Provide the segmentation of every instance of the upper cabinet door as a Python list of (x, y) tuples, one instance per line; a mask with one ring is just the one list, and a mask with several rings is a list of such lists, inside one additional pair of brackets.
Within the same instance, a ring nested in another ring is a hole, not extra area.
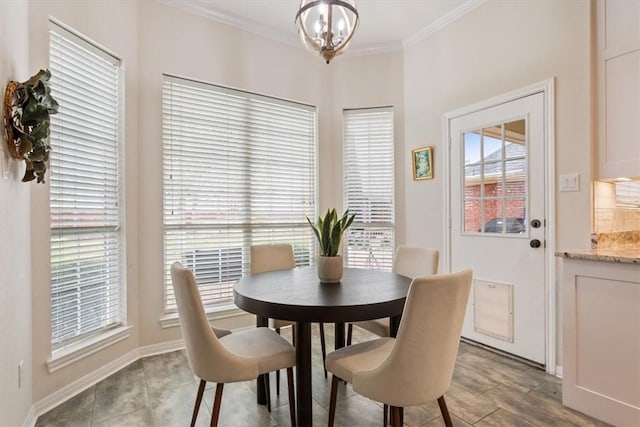
[(623, 177), (640, 177), (640, 0), (598, 0), (597, 5), (597, 34), (598, 46), (597, 51), (598, 73), (598, 115), (599, 179), (613, 179)]

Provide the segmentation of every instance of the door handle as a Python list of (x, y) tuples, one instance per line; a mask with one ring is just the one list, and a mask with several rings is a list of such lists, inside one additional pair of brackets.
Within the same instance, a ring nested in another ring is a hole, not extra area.
[(539, 248), (541, 245), (541, 241), (538, 239), (531, 239), (529, 243), (531, 248)]

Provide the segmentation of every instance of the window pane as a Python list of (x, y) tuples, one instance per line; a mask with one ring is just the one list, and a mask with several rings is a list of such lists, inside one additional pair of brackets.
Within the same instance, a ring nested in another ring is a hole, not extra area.
[(503, 173), (502, 162), (489, 163), (485, 163), (484, 168), (484, 197), (499, 197), (503, 195), (503, 190), (502, 192), (503, 184), (502, 186)]
[(465, 200), (464, 225), (464, 232), (479, 232), (481, 228), (481, 200)]
[(502, 130), (501, 126), (496, 126), (492, 127), (483, 129), (483, 146), (484, 160), (489, 161), (502, 160)]
[(481, 165), (477, 165), (475, 166), (469, 166), (465, 167), (465, 175), (464, 179), (465, 191), (465, 197), (481, 197)]
[(505, 158), (522, 157), (526, 156), (526, 123), (524, 119), (523, 119), (505, 124)]
[[(50, 61), (52, 94), (60, 106), (58, 114), (51, 116), (50, 216), (51, 220), (50, 255), (51, 259), (51, 312), (52, 342), (54, 351), (83, 336), (120, 323), (122, 308), (120, 304), (122, 288), (121, 267), (122, 243), (119, 181), (120, 73), (119, 60), (82, 39), (52, 23), (50, 29)], [(85, 96), (88, 89), (91, 97)]]
[(464, 164), (466, 165), (473, 164), (479, 162), (481, 157), (480, 148), (480, 135), (477, 133), (470, 132), (472, 133), (465, 133), (463, 137), (464, 139)]
[(344, 237), (343, 251), (347, 266), (385, 269), (390, 270), (394, 251), (394, 161), (393, 138), (393, 112), (391, 108), (344, 110), (344, 206), (356, 215), (354, 222)]
[(502, 233), (504, 228), (503, 214), (502, 211), (503, 204), (501, 199), (484, 199), (484, 233)]
[(163, 86), (163, 122), (165, 309), (169, 311), (176, 310), (169, 268), (177, 260), (194, 271), (205, 306), (231, 303), (233, 284), (249, 271), (249, 249), (252, 244), (269, 243), (292, 243), (297, 265), (309, 265), (314, 258), (315, 244), (313, 233), (304, 216), (316, 217), (316, 108), (310, 106), (204, 83), (166, 76)]
[(524, 158), (520, 160), (513, 160), (505, 162), (505, 170), (506, 190), (505, 194), (508, 196), (519, 196), (523, 197), (526, 196), (526, 162)]

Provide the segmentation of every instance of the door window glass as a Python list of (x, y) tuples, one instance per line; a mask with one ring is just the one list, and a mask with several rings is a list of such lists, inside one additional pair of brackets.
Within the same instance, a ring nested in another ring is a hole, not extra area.
[(465, 233), (485, 233), (514, 235), (527, 233), (527, 172), (526, 119), (520, 119), (463, 133), (464, 185), (464, 199), (463, 228)]

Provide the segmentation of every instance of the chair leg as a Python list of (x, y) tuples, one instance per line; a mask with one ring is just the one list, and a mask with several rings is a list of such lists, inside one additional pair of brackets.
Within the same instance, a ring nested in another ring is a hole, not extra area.
[(437, 399), (442, 415), (443, 419), (445, 423), (446, 427), (452, 427), (452, 423), (445, 400), (444, 396), (442, 396)]
[(319, 325), (320, 332), (321, 348), (323, 364), (324, 373), (325, 379), (329, 376), (327, 374), (326, 363), (326, 344), (325, 339), (324, 326), (322, 322), (320, 322)]
[(350, 346), (352, 342), (353, 324), (351, 323), (348, 324), (347, 339), (347, 346)]
[(211, 421), (210, 426), (213, 427), (217, 427), (221, 404), (221, 400), (223, 391), (224, 383), (217, 383), (214, 401)]
[(401, 427), (400, 414), (400, 409), (399, 407), (391, 406), (391, 411), (392, 419), (391, 426), (394, 427)]
[(388, 425), (388, 412), (389, 406), (385, 404), (383, 406), (383, 427), (387, 427)]
[[(280, 386), (280, 370), (277, 370), (276, 373), (276, 392), (277, 396), (279, 396)], [(280, 328), (276, 328), (275, 330), (278, 335), (280, 335)], [(265, 375), (268, 376), (268, 374)]]
[(271, 408), (270, 389), (270, 379), (269, 381), (270, 374), (266, 373), (264, 376), (265, 393), (266, 397), (267, 408), (268, 412), (271, 412)]
[(289, 403), (291, 423), (291, 427), (296, 427), (296, 416), (295, 395), (293, 373), (293, 367), (287, 368), (288, 390)]
[(295, 325), (292, 325), (292, 344), (295, 348), (295, 334), (296, 336), (295, 331)]
[(201, 403), (206, 384), (206, 380), (201, 380), (199, 386), (197, 393), (194, 409), (190, 426), (194, 427), (197, 417)]
[(332, 379), (330, 399), (328, 427), (333, 427), (334, 423), (336, 408), (337, 392), (338, 384), (340, 380), (335, 374), (332, 374)]

